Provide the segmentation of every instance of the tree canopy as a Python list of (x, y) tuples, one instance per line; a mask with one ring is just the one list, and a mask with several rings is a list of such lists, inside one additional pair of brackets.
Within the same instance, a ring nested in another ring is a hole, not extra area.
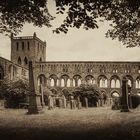
[[(112, 22), (111, 27), (106, 33), (106, 37), (110, 37), (113, 39), (119, 39), (125, 45), (127, 45), (127, 47), (131, 47), (140, 46), (140, 0), (55, 0), (56, 6), (57, 14), (66, 14), (66, 17), (60, 27), (56, 28), (54, 32), (58, 33), (62, 32), (67, 33), (69, 28), (73, 27), (78, 28), (83, 27), (85, 30), (98, 28), (98, 23), (97, 21), (100, 17), (103, 21), (106, 20)], [(1, 33), (8, 32), (18, 33), (22, 29), (24, 22), (32, 23), (35, 25), (40, 27), (44, 25), (51, 27), (50, 22), (53, 18), (48, 11), (47, 4), (47, 0), (0, 0), (0, 15), (1, 13), (0, 31)]]
[(49, 14), (46, 4), (47, 6), (46, 0), (1, 0), (0, 3), (0, 33), (12, 33), (16, 34), (20, 32), (23, 26), (26, 22), (29, 23), (33, 23), (33, 25), (41, 27), (44, 25), (50, 27), (50, 20), (54, 18)]
[(99, 99), (101, 96), (101, 92), (97, 85), (93, 84), (95, 85), (89, 84), (81, 84), (80, 86), (75, 88), (73, 92), (74, 97), (75, 96), (79, 96), (84, 97), (91, 98), (95, 97), (93, 98)]

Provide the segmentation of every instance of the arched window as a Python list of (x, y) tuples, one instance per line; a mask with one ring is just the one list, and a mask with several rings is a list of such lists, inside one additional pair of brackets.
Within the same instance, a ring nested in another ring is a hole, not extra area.
[(0, 80), (4, 79), (4, 72), (2, 67), (0, 65)]
[(28, 48), (29, 51), (30, 49), (30, 42), (27, 42)]
[(117, 78), (116, 83), (116, 88), (120, 88), (120, 82)]
[(140, 88), (140, 77), (137, 77), (136, 82), (136, 88)]
[(120, 82), (119, 77), (115, 75), (116, 76), (112, 76), (111, 79), (111, 88), (120, 88)]
[(67, 82), (67, 87), (70, 87), (70, 79), (68, 79)]
[(19, 48), (19, 44), (20, 43), (16, 42), (16, 49), (18, 52)]
[(73, 80), (73, 87), (77, 86), (76, 85), (76, 82), (74, 78)]
[(78, 79), (78, 86), (82, 85), (81, 84), (81, 79)]
[(54, 86), (54, 79), (51, 79), (50, 84), (52, 86)]
[(39, 61), (41, 62), (42, 60), (41, 56)]
[(26, 57), (24, 59), (24, 64), (27, 65), (28, 63), (28, 61)]
[(111, 88), (115, 88), (115, 80), (113, 78), (111, 81)]
[(113, 92), (112, 95), (112, 97), (116, 98), (121, 96), (119, 94), (118, 92)]
[(19, 56), (18, 60), (18, 64), (21, 65), (22, 64), (21, 59)]
[(24, 50), (24, 42), (22, 42), (22, 50)]
[(64, 87), (64, 79), (61, 79), (61, 87)]
[(99, 87), (106, 88), (107, 88), (107, 81), (106, 77), (101, 77), (100, 81), (99, 82)]
[(129, 78), (128, 80), (128, 84), (131, 88), (132, 86), (132, 82)]

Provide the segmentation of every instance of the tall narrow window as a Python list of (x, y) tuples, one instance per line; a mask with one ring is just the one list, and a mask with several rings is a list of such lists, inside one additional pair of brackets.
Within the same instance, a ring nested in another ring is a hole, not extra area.
[(16, 49), (18, 52), (19, 48), (19, 43), (17, 41), (16, 45)]
[(26, 57), (24, 59), (24, 64), (27, 65), (28, 63), (28, 61)]
[(22, 65), (21, 64), (21, 58), (19, 56), (18, 60), (18, 64)]
[(29, 51), (30, 49), (30, 44), (31, 43), (27, 42), (28, 48)]
[(38, 53), (40, 49), (39, 46), (39, 42), (38, 44)]
[(22, 42), (22, 50), (24, 50), (24, 42)]
[(4, 72), (2, 67), (0, 65), (0, 80), (4, 79)]

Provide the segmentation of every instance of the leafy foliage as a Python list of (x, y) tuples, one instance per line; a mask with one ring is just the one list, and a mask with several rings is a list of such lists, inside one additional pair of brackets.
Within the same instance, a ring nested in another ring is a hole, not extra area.
[(95, 85), (87, 84), (81, 84), (80, 86), (75, 89), (74, 90), (73, 92), (74, 96), (80, 96), (89, 98), (93, 98), (94, 97), (98, 99), (101, 97), (101, 92), (97, 85), (93, 84)]
[[(85, 30), (98, 28), (97, 20), (100, 18), (104, 20), (110, 21), (112, 22), (111, 27), (106, 33), (106, 37), (110, 37), (113, 39), (119, 39), (125, 45), (128, 47), (140, 46), (140, 0), (55, 0), (56, 6), (57, 14), (66, 14), (66, 18), (60, 26), (53, 31), (54, 32), (58, 33), (62, 32), (67, 33), (69, 28), (72, 27), (78, 28), (83, 27)], [(1, 14), (0, 23), (0, 33), (12, 33), (16, 34), (21, 31), (24, 23), (27, 22), (40, 27), (44, 25), (50, 28), (50, 20), (54, 19), (48, 12), (47, 4), (47, 0), (0, 0), (0, 16)]]
[(118, 38), (122, 43), (128, 46), (126, 47), (131, 47), (140, 46), (140, 1), (138, 0), (87, 0), (68, 0), (70, 1), (64, 0), (56, 0), (57, 12), (59, 14), (63, 14), (66, 8), (65, 7), (69, 8), (68, 9), (67, 16), (62, 25), (58, 28), (57, 28), (55, 32), (58, 33), (62, 32), (67, 33), (69, 27), (73, 27), (80, 28), (82, 25), (85, 30), (91, 29), (98, 28), (97, 21), (98, 18), (103, 18), (103, 20), (112, 21), (112, 24), (109, 25), (112, 27), (106, 34), (107, 37), (112, 37), (110, 38), (114, 39)]
[(21, 80), (15, 81), (15, 82), (7, 80), (8, 79), (6, 79), (2, 81), (0, 87), (0, 91), (1, 99), (5, 99), (6, 101), (6, 107), (11, 107), (13, 108), (18, 107), (20, 102), (26, 102), (26, 98), (29, 92), (29, 88), (27, 83), (25, 83)]
[(43, 25), (50, 27), (50, 20), (54, 18), (50, 15), (46, 6), (46, 0), (1, 0), (0, 3), (0, 33), (12, 33), (16, 34), (21, 31), (22, 28), (24, 23), (26, 22), (31, 23), (33, 23), (33, 25), (41, 27)]

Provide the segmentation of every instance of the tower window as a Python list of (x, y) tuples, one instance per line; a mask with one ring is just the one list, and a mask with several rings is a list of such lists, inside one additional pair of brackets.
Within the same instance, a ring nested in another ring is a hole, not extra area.
[(42, 61), (42, 58), (40, 56), (40, 61)]
[(39, 42), (38, 45), (38, 52), (40, 50), (39, 46)]
[(22, 42), (22, 50), (24, 50), (24, 42)]
[(30, 43), (28, 41), (27, 45), (28, 43), (28, 50), (30, 50)]
[(21, 64), (21, 58), (19, 56), (18, 60), (18, 64), (22, 65)]
[(19, 49), (19, 43), (17, 41), (16, 46), (17, 52)]
[(24, 59), (24, 64), (27, 65), (28, 63), (28, 61), (26, 57)]

